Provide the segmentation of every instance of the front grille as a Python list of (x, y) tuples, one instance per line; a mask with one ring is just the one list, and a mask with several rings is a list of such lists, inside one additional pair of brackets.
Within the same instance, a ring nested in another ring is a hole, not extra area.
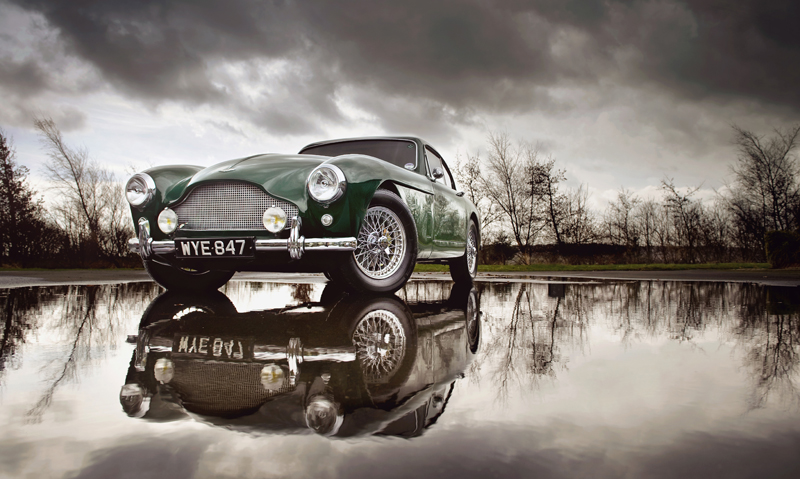
[(184, 230), (206, 231), (257, 230), (264, 229), (263, 222), (263, 215), (265, 210), (270, 207), (275, 206), (282, 208), (286, 213), (288, 219), (286, 229), (291, 227), (291, 219), (299, 214), (296, 206), (288, 202), (271, 197), (255, 185), (243, 182), (226, 181), (206, 184), (195, 188), (185, 200), (174, 209), (178, 216), (178, 220)]
[(201, 414), (221, 416), (233, 416), (246, 413), (258, 408), (271, 397), (293, 391), (294, 387), (287, 384), (276, 390), (266, 390), (261, 383), (261, 371), (264, 365), (257, 363), (239, 363), (212, 361), (177, 360), (174, 363), (174, 376), (170, 384), (178, 393), (182, 404), (187, 410)]

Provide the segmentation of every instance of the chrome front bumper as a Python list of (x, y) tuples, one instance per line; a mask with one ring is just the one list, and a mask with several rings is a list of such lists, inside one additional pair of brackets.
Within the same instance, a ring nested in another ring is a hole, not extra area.
[[(292, 259), (300, 259), (306, 251), (352, 251), (356, 249), (357, 241), (355, 237), (331, 238), (306, 238), (300, 234), (301, 220), (295, 216), (289, 239), (257, 239), (255, 243), (256, 252), (269, 252), (288, 251)], [(160, 240), (156, 241), (151, 238), (149, 232), (149, 222), (142, 217), (139, 221), (139, 233), (137, 238), (131, 238), (128, 242), (128, 248), (131, 252), (138, 253), (145, 261), (155, 254), (171, 254), (176, 252), (174, 240)]]

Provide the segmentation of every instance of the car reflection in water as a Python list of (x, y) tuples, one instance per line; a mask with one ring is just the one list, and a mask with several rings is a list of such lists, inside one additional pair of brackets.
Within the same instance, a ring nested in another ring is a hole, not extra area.
[(254, 433), (296, 433), (312, 431), (322, 435), (346, 437), (377, 434), (410, 437), (419, 435), (443, 413), (455, 385), (476, 354), (480, 340), (480, 315), (477, 291), (470, 286), (455, 285), (447, 301), (406, 303), (395, 296), (346, 295), (327, 286), (319, 302), (272, 310), (238, 313), (228, 298), (220, 292), (195, 296), (167, 292), (154, 300), (143, 315), (132, 361), (119, 397), (124, 411), (130, 416), (159, 421), (179, 420), (189, 416), (206, 423)]

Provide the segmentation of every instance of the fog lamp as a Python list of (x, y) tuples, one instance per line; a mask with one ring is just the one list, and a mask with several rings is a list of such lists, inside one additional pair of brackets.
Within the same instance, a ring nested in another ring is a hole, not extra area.
[(159, 228), (162, 232), (166, 234), (170, 234), (174, 232), (177, 228), (178, 224), (178, 217), (176, 213), (172, 210), (166, 207), (159, 215), (157, 220)]
[(173, 379), (174, 375), (174, 365), (172, 361), (166, 358), (159, 358), (156, 362), (154, 368), (154, 375), (155, 379), (161, 383), (167, 384)]
[(262, 368), (260, 376), (262, 385), (267, 391), (275, 391), (281, 388), (284, 384), (286, 376), (284, 370), (279, 366), (275, 364), (268, 364)]
[(278, 233), (286, 226), (287, 216), (284, 210), (278, 207), (270, 207), (265, 212), (263, 216), (263, 223), (265, 228), (272, 233)]

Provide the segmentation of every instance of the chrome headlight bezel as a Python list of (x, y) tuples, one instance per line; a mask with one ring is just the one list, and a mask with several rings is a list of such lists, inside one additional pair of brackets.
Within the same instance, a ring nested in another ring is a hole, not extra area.
[[(327, 204), (334, 202), (343, 196), (345, 192), (347, 183), (345, 176), (341, 169), (334, 165), (330, 164), (322, 164), (315, 168), (308, 177), (306, 183), (306, 188), (310, 197), (318, 203)], [(319, 188), (321, 180), (323, 183), (322, 188)]]
[(130, 178), (126, 184), (125, 189), (125, 193), (126, 199), (131, 206), (140, 210), (144, 208), (155, 196), (156, 188), (154, 180), (147, 173), (137, 173)]

